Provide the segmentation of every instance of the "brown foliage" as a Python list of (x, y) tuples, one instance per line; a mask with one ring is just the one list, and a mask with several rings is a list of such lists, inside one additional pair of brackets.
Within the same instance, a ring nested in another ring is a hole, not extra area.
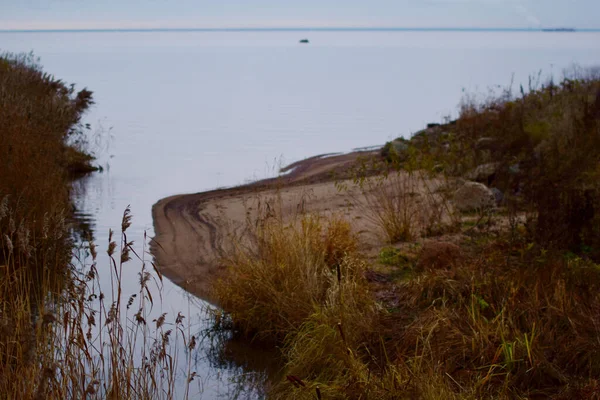
[[(31, 253), (25, 240), (15, 240), (18, 228), (27, 233), (29, 238), (37, 237), (37, 242), (55, 240), (47, 232), (66, 228), (61, 222), (70, 212), (70, 191), (69, 176), (83, 168), (89, 169), (91, 157), (72, 146), (83, 134), (83, 127), (80, 123), (82, 114), (92, 103), (92, 93), (85, 89), (75, 94), (74, 85), (69, 86), (42, 71), (32, 55), (19, 55), (5, 54), (0, 57), (0, 198), (11, 213), (0, 220), (1, 228), (13, 243), (16, 251), (27, 257)], [(64, 241), (66, 234), (57, 235)], [(44, 243), (44, 247), (50, 247), (51, 243)]]

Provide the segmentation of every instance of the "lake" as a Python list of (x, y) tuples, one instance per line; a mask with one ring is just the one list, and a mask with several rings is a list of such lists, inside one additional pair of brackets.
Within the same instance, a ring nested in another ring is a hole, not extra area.
[[(530, 76), (561, 77), (563, 69), (576, 64), (583, 66), (600, 65), (600, 32), (452, 31), (193, 31), (163, 32), (0, 32), (0, 51), (33, 52), (40, 57), (44, 69), (67, 82), (93, 90), (96, 104), (85, 119), (92, 125), (92, 145), (104, 170), (80, 181), (75, 197), (79, 216), (91, 223), (98, 246), (106, 248), (109, 228), (118, 231), (124, 209), (130, 204), (134, 217), (128, 236), (141, 246), (145, 231), (152, 237), (151, 206), (161, 198), (174, 194), (204, 191), (276, 175), (280, 166), (317, 154), (343, 151), (379, 144), (399, 136), (409, 136), (431, 122), (440, 122), (446, 117), (456, 117), (461, 99), (467, 94), (479, 93), (479, 97), (512, 84), (516, 94), (521, 82), (526, 85)], [(228, 360), (218, 360), (208, 342), (193, 362), (200, 379), (193, 383), (192, 394), (208, 398), (230, 398), (240, 388), (239, 383), (262, 367), (244, 367), (245, 363), (235, 356)], [(168, 312), (172, 319), (180, 310), (189, 317), (192, 331), (200, 332), (207, 327), (203, 301), (191, 297), (171, 282), (165, 282), (161, 312)], [(125, 270), (125, 293), (137, 293), (137, 267)], [(241, 397), (254, 398), (260, 394), (250, 385), (241, 386)], [(101, 258), (98, 265), (108, 265), (107, 258)], [(310, 44), (298, 43), (306, 37)]]

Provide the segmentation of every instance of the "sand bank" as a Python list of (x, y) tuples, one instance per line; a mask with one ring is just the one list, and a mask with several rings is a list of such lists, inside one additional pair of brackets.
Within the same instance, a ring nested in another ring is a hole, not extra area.
[(277, 196), (283, 206), (282, 212), (291, 214), (298, 211), (333, 212), (341, 213), (350, 221), (356, 221), (357, 230), (369, 230), (359, 210), (350, 205), (352, 197), (357, 195), (356, 189), (338, 191), (339, 184), (348, 183), (352, 167), (362, 160), (375, 157), (379, 152), (371, 150), (345, 154), (316, 156), (290, 165), (281, 171), (287, 174), (279, 178), (268, 179), (237, 187), (199, 193), (172, 196), (158, 201), (152, 208), (156, 243), (151, 246), (156, 263), (165, 276), (189, 292), (210, 302), (210, 287), (224, 269), (217, 262), (223, 245), (230, 234), (240, 234), (247, 219), (257, 210), (259, 201)]

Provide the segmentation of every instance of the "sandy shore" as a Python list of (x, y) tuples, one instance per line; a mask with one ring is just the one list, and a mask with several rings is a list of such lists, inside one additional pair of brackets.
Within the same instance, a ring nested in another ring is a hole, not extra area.
[(199, 193), (172, 196), (158, 201), (152, 208), (155, 233), (154, 243), (151, 247), (156, 263), (164, 275), (189, 292), (211, 302), (210, 288), (223, 270), (217, 262), (219, 254), (228, 236), (240, 233), (247, 220), (259, 208), (258, 203), (268, 201), (276, 196), (284, 214), (292, 214), (300, 210), (327, 213), (341, 213), (350, 221), (356, 224), (357, 232), (374, 230), (362, 217), (360, 210), (352, 206), (351, 199), (358, 195), (356, 189), (338, 190), (340, 184), (348, 183), (352, 167), (362, 160), (375, 157), (379, 151), (360, 151), (346, 154), (316, 156), (290, 165), (282, 170), (286, 174), (282, 177), (260, 181), (242, 186)]

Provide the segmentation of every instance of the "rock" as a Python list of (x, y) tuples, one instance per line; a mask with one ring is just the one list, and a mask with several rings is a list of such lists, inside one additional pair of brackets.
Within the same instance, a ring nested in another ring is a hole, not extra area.
[(496, 139), (488, 137), (483, 137), (479, 139), (478, 139), (474, 147), (478, 150), (485, 150), (494, 151), (498, 149), (498, 142)]
[(496, 202), (496, 198), (493, 192), (489, 188), (482, 184), (477, 182), (468, 181), (454, 193), (454, 204), (459, 211), (469, 211), (486, 209), (495, 207)]
[(417, 264), (417, 270), (447, 269), (458, 263), (462, 258), (462, 253), (460, 247), (455, 244), (448, 242), (437, 242), (436, 241), (425, 243), (420, 253)]
[(407, 142), (403, 139), (396, 139), (392, 141), (392, 144), (397, 152), (405, 152), (407, 151), (409, 147)]
[(465, 178), (473, 181), (480, 182), (484, 182), (488, 184), (492, 182), (494, 178), (499, 167), (500, 163), (487, 163), (478, 166), (474, 169), (470, 171), (465, 174)]
[(386, 158), (389, 161), (405, 161), (408, 157), (408, 152), (409, 146), (407, 141), (403, 139), (395, 139), (384, 146), (381, 151), (382, 156)]
[(502, 191), (500, 189), (496, 188), (492, 188), (490, 189), (494, 195), (496, 203), (498, 206), (502, 204), (504, 200), (504, 195)]
[(444, 171), (445, 167), (443, 164), (437, 164), (433, 166), (432, 171), (435, 173), (442, 173)]
[(411, 140), (414, 143), (420, 144), (427, 140), (430, 144), (437, 143), (442, 136), (446, 134), (439, 125), (437, 126), (429, 127), (420, 131), (419, 131), (412, 136)]

